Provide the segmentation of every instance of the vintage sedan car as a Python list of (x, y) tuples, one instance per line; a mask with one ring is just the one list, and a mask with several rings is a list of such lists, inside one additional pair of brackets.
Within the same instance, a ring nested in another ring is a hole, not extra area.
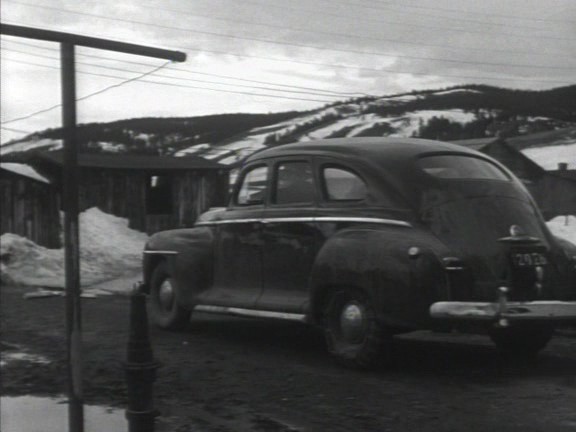
[(151, 236), (144, 251), (144, 289), (150, 293), (152, 319), (161, 327), (174, 330), (188, 324), (192, 310), (303, 321), (322, 327), (329, 351), (347, 365), (368, 367), (388, 352), (392, 335), (419, 329), (471, 329), (489, 334), (498, 348), (509, 353), (533, 354), (545, 347), (558, 323), (576, 321), (576, 248), (564, 247), (549, 232), (534, 202), (522, 183), (505, 167), (485, 155), (454, 145), (434, 141), (413, 139), (356, 138), (313, 141), (270, 148), (252, 155), (243, 164), (228, 207), (204, 213), (193, 228), (164, 231)]

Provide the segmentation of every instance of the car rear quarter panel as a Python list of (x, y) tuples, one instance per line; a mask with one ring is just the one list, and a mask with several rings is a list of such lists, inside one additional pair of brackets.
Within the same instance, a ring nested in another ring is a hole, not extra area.
[[(316, 322), (321, 319), (321, 314), (332, 292), (344, 287), (361, 289), (371, 298), (379, 318), (383, 323), (400, 327), (419, 327), (429, 322), (428, 306), (435, 301), (448, 298), (448, 289), (443, 269), (439, 257), (449, 256), (449, 252), (436, 238), (422, 230), (415, 228), (373, 225), (347, 228), (337, 232), (327, 239), (317, 256), (311, 278), (312, 291), (311, 308), (311, 318)], [(417, 254), (410, 256), (409, 252), (410, 248), (417, 248)]]

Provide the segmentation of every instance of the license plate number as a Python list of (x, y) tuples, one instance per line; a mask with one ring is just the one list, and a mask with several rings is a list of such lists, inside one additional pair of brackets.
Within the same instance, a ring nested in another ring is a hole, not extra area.
[(511, 256), (512, 262), (515, 267), (533, 267), (545, 265), (547, 264), (547, 260), (545, 256), (541, 253), (537, 252), (527, 252), (523, 253), (512, 253)]

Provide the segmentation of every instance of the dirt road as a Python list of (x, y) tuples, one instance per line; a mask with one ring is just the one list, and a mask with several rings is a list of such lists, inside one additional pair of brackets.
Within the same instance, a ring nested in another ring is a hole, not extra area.
[[(174, 334), (152, 329), (153, 344), (156, 356), (163, 364), (155, 386), (156, 403), (162, 414), (158, 422), (158, 431), (203, 431), (216, 432), (269, 431), (276, 432), (299, 431), (468, 431), (542, 431), (576, 431), (576, 335), (558, 335), (536, 362), (512, 362), (500, 358), (485, 338), (462, 335), (418, 335), (398, 340), (395, 347), (395, 362), (391, 368), (365, 372), (347, 370), (334, 363), (323, 349), (322, 337), (316, 331), (298, 324), (203, 315), (197, 314), (186, 331)], [(29, 353), (42, 355), (53, 361), (47, 364), (13, 361), (2, 367), (2, 394), (7, 395), (30, 394), (65, 394), (64, 300), (57, 297), (24, 301), (21, 288), (2, 286), (1, 290), (2, 334), (3, 351), (15, 350), (16, 344)], [(125, 356), (128, 322), (128, 299), (122, 295), (83, 300), (84, 330), (84, 386), (86, 402), (125, 406), (124, 374), (121, 364)]]

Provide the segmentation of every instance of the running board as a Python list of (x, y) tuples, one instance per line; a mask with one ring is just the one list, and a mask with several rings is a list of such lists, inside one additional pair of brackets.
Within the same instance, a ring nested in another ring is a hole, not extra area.
[(302, 314), (288, 313), (247, 309), (239, 308), (208, 305), (198, 305), (193, 310), (196, 311), (211, 313), (248, 317), (277, 319), (302, 322), (306, 322), (306, 315)]

